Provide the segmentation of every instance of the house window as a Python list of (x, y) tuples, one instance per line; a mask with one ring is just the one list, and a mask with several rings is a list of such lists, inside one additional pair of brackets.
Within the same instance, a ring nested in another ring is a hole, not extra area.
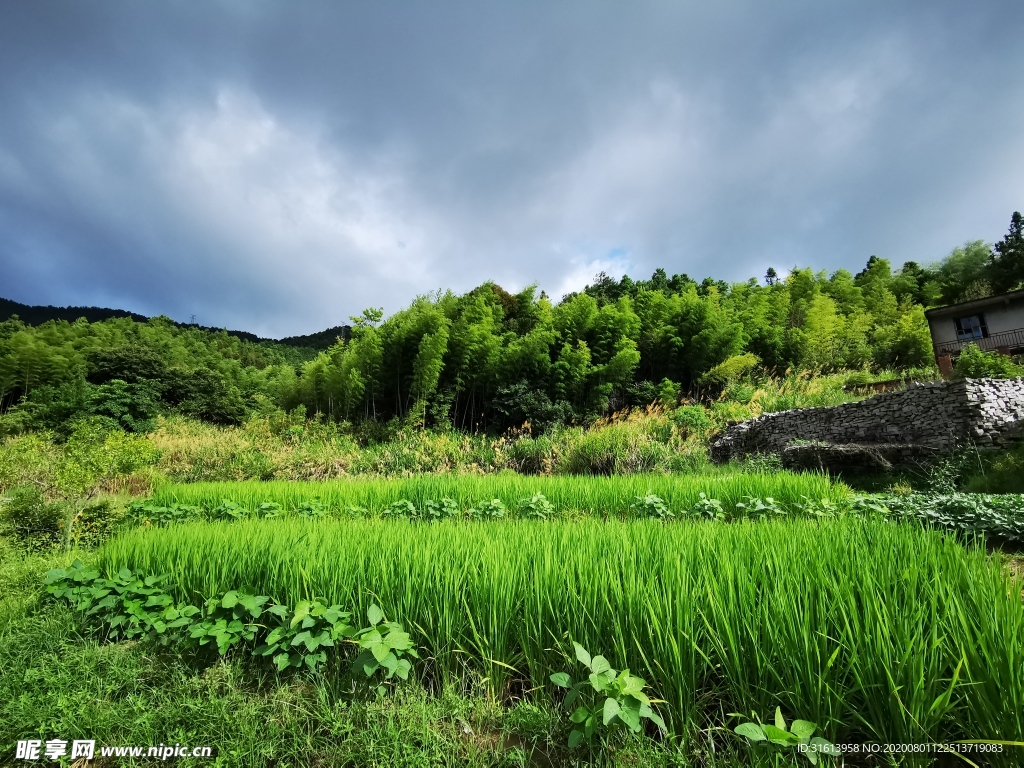
[(954, 320), (955, 322), (958, 340), (968, 340), (984, 338), (989, 335), (983, 314), (978, 314)]

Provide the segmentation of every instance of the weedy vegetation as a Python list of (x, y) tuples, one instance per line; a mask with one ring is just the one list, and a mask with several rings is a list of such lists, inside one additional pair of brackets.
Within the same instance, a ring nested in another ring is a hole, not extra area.
[(574, 684), (570, 675), (564, 672), (551, 674), (550, 679), (557, 687), (569, 689), (562, 706), (573, 711), (570, 720), (576, 726), (570, 732), (568, 744), (572, 749), (584, 741), (592, 742), (601, 727), (609, 732), (620, 726), (625, 726), (635, 733), (642, 732), (642, 720), (651, 720), (663, 733), (666, 729), (664, 721), (652, 708), (653, 701), (645, 691), (648, 686), (645, 681), (625, 670), (618, 673), (602, 655), (593, 656), (578, 643), (573, 642), (576, 659), (590, 672), (587, 679)]
[(796, 752), (804, 755), (811, 765), (817, 766), (822, 755), (838, 756), (842, 753), (834, 744), (819, 736), (814, 735), (817, 730), (817, 724), (803, 720), (795, 720), (788, 726), (780, 708), (776, 708), (773, 724), (765, 724), (755, 717), (755, 721), (742, 723), (734, 729), (735, 733), (743, 737), (753, 745), (769, 745), (776, 748), (780, 747), (787, 752)]

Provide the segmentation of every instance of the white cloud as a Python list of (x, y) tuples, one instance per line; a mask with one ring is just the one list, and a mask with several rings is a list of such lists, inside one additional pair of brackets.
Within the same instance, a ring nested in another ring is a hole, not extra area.
[(1021, 109), (1020, 49), (999, 8), (923, 2), (843, 10), (818, 4), (667, 6), (658, 3), (618, 8), (466, 5), (445, 11), (327, 5), (298, 12), (276, 7), (136, 8), (113, 24), (103, 14), (68, 3), (61, 26), (34, 5), (0, 33), (0, 265), (12, 299), (59, 303), (104, 303), (278, 335), (307, 332), (338, 323), (369, 305), (395, 311), (417, 295), (440, 287), (463, 291), (491, 278), (513, 291), (535, 280), (553, 296), (582, 287), (597, 271), (643, 279), (656, 269), (734, 280), (799, 263), (826, 269), (859, 267), (869, 253), (928, 262), (967, 238), (1000, 236), (1015, 202), (1024, 113)]
[(201, 304), (222, 295), (222, 307), (215, 300), (202, 310), (208, 324), (244, 323), (257, 332), (301, 333), (326, 323), (336, 323), (367, 305), (394, 304), (396, 294), (409, 298), (431, 280), (439, 238), (427, 207), (416, 203), (403, 174), (402, 158), (393, 152), (358, 158), (325, 142), (315, 126), (290, 122), (270, 113), (253, 93), (223, 86), (210, 103), (144, 105), (106, 92), (92, 93), (72, 104), (47, 134), (51, 185), (89, 211), (88, 218), (140, 245), (128, 252), (123, 269), (145, 271), (153, 261), (202, 296)]

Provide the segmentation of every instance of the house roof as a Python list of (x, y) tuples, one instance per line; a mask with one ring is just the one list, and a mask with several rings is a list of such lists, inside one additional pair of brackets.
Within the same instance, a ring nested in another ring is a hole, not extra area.
[(1006, 305), (1020, 301), (1024, 301), (1024, 289), (1020, 290), (965, 302), (931, 309), (925, 312), (927, 319), (957, 315), (974, 310), (981, 310), (1002, 305)]

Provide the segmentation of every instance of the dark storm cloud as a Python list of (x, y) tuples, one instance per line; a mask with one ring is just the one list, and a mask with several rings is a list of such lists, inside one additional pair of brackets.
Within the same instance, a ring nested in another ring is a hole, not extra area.
[(6, 3), (0, 18), (0, 295), (31, 303), (109, 305), (277, 335), (314, 331), (374, 304), (394, 311), (419, 293), (442, 287), (464, 290), (488, 278), (515, 289), (535, 280), (555, 296), (581, 285), (600, 269), (643, 277), (655, 269), (736, 280), (797, 264), (857, 270), (872, 252), (896, 262), (935, 260), (966, 239), (997, 239), (1021, 201), (1024, 139), (1024, 48), (1014, 3), (824, 3), (784, 3), (240, 3)]

